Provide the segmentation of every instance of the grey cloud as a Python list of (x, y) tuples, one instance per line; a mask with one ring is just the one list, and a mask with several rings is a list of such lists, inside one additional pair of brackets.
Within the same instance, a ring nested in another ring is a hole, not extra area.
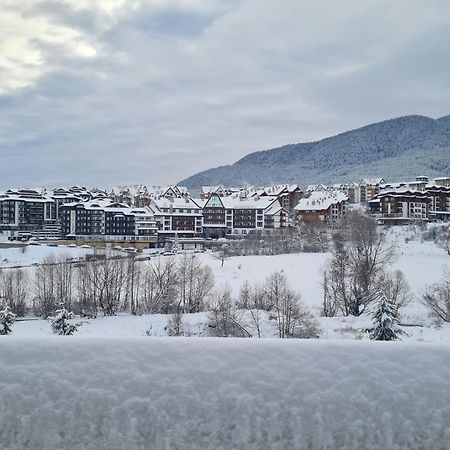
[(138, 9), (122, 11), (114, 20), (103, 17), (100, 11), (58, 7), (58, 2), (41, 2), (25, 12), (46, 17), (79, 31), (97, 50), (96, 58), (84, 58), (62, 53), (59, 47), (36, 41), (44, 53), (50, 70), (29, 87), (0, 97), (2, 120), (0, 124), (0, 186), (81, 184), (110, 186), (127, 182), (164, 183), (174, 182), (203, 169), (232, 162), (249, 152), (295, 142), (320, 138), (347, 129), (402, 114), (419, 113), (434, 116), (449, 114), (448, 64), (450, 11), (443, 1), (375, 1), (313, 2), (286, 0), (275, 2), (247, 0), (240, 2), (204, 2), (205, 9), (169, 1), (164, 8), (143, 1)]

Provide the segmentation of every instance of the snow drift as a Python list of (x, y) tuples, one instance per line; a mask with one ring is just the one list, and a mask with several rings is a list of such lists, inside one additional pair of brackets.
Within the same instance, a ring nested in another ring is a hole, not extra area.
[(259, 449), (373, 449), (420, 448), (444, 449), (450, 447), (450, 346), (442, 344), (415, 344), (403, 343), (221, 339), (145, 338), (108, 339), (102, 338), (41, 337), (37, 339), (12, 337), (0, 339), (0, 440), (2, 449)]

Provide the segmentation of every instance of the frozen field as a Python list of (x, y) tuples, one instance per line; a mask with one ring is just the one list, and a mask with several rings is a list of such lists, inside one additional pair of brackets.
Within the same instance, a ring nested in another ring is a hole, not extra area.
[(2, 367), (0, 374), (0, 441), (3, 450), (32, 449), (101, 449), (116, 450), (145, 449), (212, 449), (367, 449), (448, 449), (450, 440), (450, 353), (448, 345), (331, 341), (159, 338), (37, 338), (32, 340), (11, 336), (0, 340)]

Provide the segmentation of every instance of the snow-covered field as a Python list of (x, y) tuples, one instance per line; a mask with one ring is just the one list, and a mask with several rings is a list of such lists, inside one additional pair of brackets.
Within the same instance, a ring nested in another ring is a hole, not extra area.
[[(223, 263), (210, 252), (194, 255), (203, 263), (211, 267), (217, 286), (230, 286), (234, 294), (238, 294), (241, 285), (245, 281), (262, 283), (268, 275), (276, 271), (283, 271), (293, 289), (301, 294), (303, 300), (311, 309), (319, 321), (321, 330), (320, 337), (330, 339), (366, 339), (358, 330), (367, 327), (371, 320), (366, 316), (358, 318), (350, 317), (320, 318), (320, 309), (322, 298), (321, 273), (330, 255), (308, 253), (268, 256), (228, 257)], [(439, 281), (444, 271), (450, 269), (450, 256), (432, 242), (423, 242), (417, 237), (406, 242), (405, 238), (412, 236), (408, 228), (393, 228), (390, 233), (390, 237), (397, 245), (397, 257), (393, 264), (393, 268), (402, 270), (410, 286), (413, 300), (402, 312), (402, 323), (423, 325), (419, 327), (409, 327), (405, 330), (410, 335), (403, 340), (426, 341), (441, 341), (450, 342), (450, 327), (446, 325), (437, 328), (429, 318), (426, 310), (419, 300), (422, 292), (427, 285)], [(80, 328), (79, 335), (104, 336), (144, 336), (148, 330), (151, 335), (164, 336), (168, 317), (163, 315), (143, 316), (136, 317), (120, 315), (116, 317), (102, 317), (88, 321)], [(24, 265), (31, 275), (34, 269), (32, 264), (39, 262), (46, 256), (50, 255), (80, 258), (93, 251), (89, 249), (61, 247), (49, 247), (44, 245), (21, 248), (0, 248), (0, 266)], [(18, 322), (14, 327), (14, 333), (20, 336), (43, 335), (51, 333), (48, 321), (38, 320), (27, 322)], [(206, 321), (206, 314), (186, 315), (184, 322), (191, 335), (200, 335)], [(264, 337), (271, 337), (275, 335), (275, 329), (269, 325), (264, 328)]]
[(19, 245), (14, 245), (8, 248), (0, 248), (0, 268), (5, 267), (10, 267), (29, 266), (35, 263), (39, 263), (45, 258), (49, 256), (53, 256), (56, 258), (81, 258), (94, 251), (93, 250), (79, 247), (73, 248), (62, 246), (54, 247), (43, 244), (39, 246), (29, 245), (25, 246)]
[[(403, 327), (408, 334), (401, 342), (373, 342), (361, 331), (371, 323), (369, 316), (324, 318), (318, 313), (322, 299), (321, 272), (330, 254), (301, 254), (235, 257), (227, 258), (224, 264), (209, 252), (194, 256), (211, 267), (217, 286), (229, 285), (236, 296), (243, 281), (262, 283), (272, 272), (283, 271), (293, 289), (299, 292), (318, 320), (320, 329), (320, 340), (288, 340), (270, 339), (276, 335), (275, 324), (266, 317), (261, 327), (263, 339), (206, 338), (208, 313), (188, 314), (183, 317), (183, 327), (189, 338), (164, 337), (169, 316), (160, 314), (136, 316), (123, 314), (86, 320), (73, 337), (53, 335), (48, 320), (17, 321), (13, 327), (13, 334), (0, 338), (0, 446), (1, 450), (36, 449), (104, 450), (174, 449), (450, 449), (450, 324), (435, 327), (418, 299), (427, 284), (439, 281), (444, 270), (450, 268), (450, 256), (431, 242), (405, 241), (408, 230), (394, 229), (390, 237), (398, 243), (398, 256), (392, 268), (403, 270), (414, 298), (403, 311), (402, 322), (421, 326)], [(32, 277), (34, 265), (50, 254), (73, 258), (83, 257), (92, 250), (63, 247), (31, 246), (24, 248), (0, 248), (0, 267), (24, 266)], [(253, 333), (251, 321), (241, 311), (240, 321)]]
[(250, 449), (446, 449), (450, 448), (450, 354), (448, 345), (337, 341), (159, 338), (46, 338), (28, 339), (11, 336), (0, 340), (2, 367), (0, 374), (0, 441), (2, 450), (33, 449), (98, 449), (118, 450), (147, 449)]

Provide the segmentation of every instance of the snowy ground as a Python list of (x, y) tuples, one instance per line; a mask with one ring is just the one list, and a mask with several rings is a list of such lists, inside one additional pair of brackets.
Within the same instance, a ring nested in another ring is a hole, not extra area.
[(2, 368), (0, 372), (0, 441), (3, 450), (32, 449), (106, 449), (111, 450), (158, 449), (258, 449), (448, 449), (450, 444), (450, 354), (448, 345), (330, 341), (158, 338), (40, 338), (32, 340), (11, 336), (0, 341)]
[[(274, 271), (283, 271), (290, 283), (316, 315), (321, 329), (319, 341), (269, 339), (276, 334), (275, 324), (267, 319), (262, 328), (263, 339), (204, 338), (207, 313), (185, 315), (183, 321), (188, 338), (165, 338), (168, 315), (157, 315), (101, 317), (85, 321), (74, 337), (55, 336), (47, 320), (20, 321), (14, 324), (13, 335), (0, 338), (0, 449), (5, 450), (32, 449), (59, 450), (210, 449), (217, 450), (240, 449), (425, 449), (450, 450), (450, 323), (436, 328), (418, 301), (421, 292), (427, 284), (440, 280), (443, 270), (450, 267), (450, 257), (431, 242), (405, 241), (408, 230), (394, 229), (391, 236), (398, 244), (398, 257), (393, 266), (404, 272), (416, 299), (403, 312), (403, 322), (424, 325), (404, 328), (409, 335), (400, 342), (371, 342), (360, 330), (370, 325), (368, 316), (321, 318), (318, 314), (322, 298), (321, 273), (329, 254), (301, 254), (228, 258), (223, 265), (210, 253), (194, 255), (212, 268), (217, 285), (229, 285), (236, 295), (243, 281), (261, 282)], [(0, 266), (24, 265), (32, 276), (33, 266), (49, 254), (83, 257), (92, 250), (66, 247), (0, 248)], [(240, 321), (254, 333), (249, 317), (241, 315)]]
[(11, 247), (7, 248), (0, 247), (0, 268), (7, 267), (15, 267), (30, 266), (35, 263), (39, 263), (45, 258), (49, 256), (53, 256), (57, 258), (82, 258), (89, 253), (93, 253), (93, 249), (87, 249), (78, 247), (74, 248), (70, 248), (66, 246), (62, 246), (54, 247), (43, 244), (39, 246), (29, 245), (11, 245)]
[[(211, 253), (193, 255), (211, 267), (217, 286), (229, 285), (237, 296), (243, 281), (256, 282), (263, 282), (267, 276), (276, 271), (283, 271), (292, 287), (301, 294), (303, 300), (318, 318), (321, 330), (321, 338), (336, 339), (359, 339), (364, 337), (358, 330), (367, 327), (369, 323), (368, 318), (341, 317), (329, 319), (319, 317), (322, 298), (321, 273), (330, 255), (305, 253), (271, 256), (228, 257), (221, 268), (222, 262)], [(448, 325), (436, 328), (419, 300), (420, 296), (426, 285), (439, 281), (444, 270), (450, 270), (450, 256), (432, 242), (422, 242), (418, 236), (406, 243), (405, 238), (411, 238), (411, 229), (398, 227), (390, 230), (390, 237), (397, 245), (397, 257), (392, 268), (402, 270), (411, 288), (413, 300), (402, 312), (402, 322), (423, 326), (405, 329), (409, 335), (405, 340), (443, 341), (450, 342), (450, 329)], [(167, 323), (167, 317), (161, 315), (136, 317), (124, 316), (91, 320), (80, 329), (80, 335), (88, 334), (98, 336), (142, 336), (150, 329), (150, 334), (160, 336), (165, 334), (164, 328)], [(29, 266), (26, 270), (33, 274), (32, 264), (40, 262), (47, 255), (65, 255), (73, 258), (82, 257), (93, 251), (89, 249), (61, 247), (49, 247), (44, 245), (21, 248), (0, 248), (0, 266), (23, 265)], [(18, 322), (13, 329), (16, 335), (37, 335), (48, 334), (50, 329), (48, 321)], [(185, 322), (191, 335), (200, 335), (206, 319), (206, 314), (185, 316)], [(272, 337), (275, 333), (274, 328), (269, 325), (264, 328), (264, 337)]]
[[(122, 314), (112, 317), (104, 317), (100, 316), (95, 319), (83, 319), (78, 331), (73, 337), (75, 339), (87, 337), (112, 337), (167, 336), (166, 327), (171, 316), (161, 314), (134, 316)], [(368, 340), (368, 334), (361, 331), (371, 324), (370, 316), (356, 317), (352, 317), (318, 318), (320, 339)], [(450, 343), (450, 324), (444, 324), (438, 327), (430, 323), (423, 326), (403, 327), (407, 335), (402, 337), (402, 341), (421, 342), (441, 342)], [(13, 329), (14, 336), (23, 337), (31, 337), (54, 336), (55, 340), (60, 338), (52, 334), (50, 321), (39, 319), (27, 321), (19, 321), (14, 324)], [(195, 314), (184, 314), (183, 319), (183, 330), (186, 335), (193, 337), (203, 337), (208, 335), (208, 329), (207, 324), (208, 320), (207, 313), (199, 313)], [(261, 337), (266, 338), (277, 337), (276, 323), (269, 320), (267, 316), (261, 325)], [(252, 322), (250, 316), (241, 310), (238, 316), (239, 321), (253, 336), (257, 338), (257, 331)], [(71, 323), (79, 323), (80, 319), (75, 319)]]

